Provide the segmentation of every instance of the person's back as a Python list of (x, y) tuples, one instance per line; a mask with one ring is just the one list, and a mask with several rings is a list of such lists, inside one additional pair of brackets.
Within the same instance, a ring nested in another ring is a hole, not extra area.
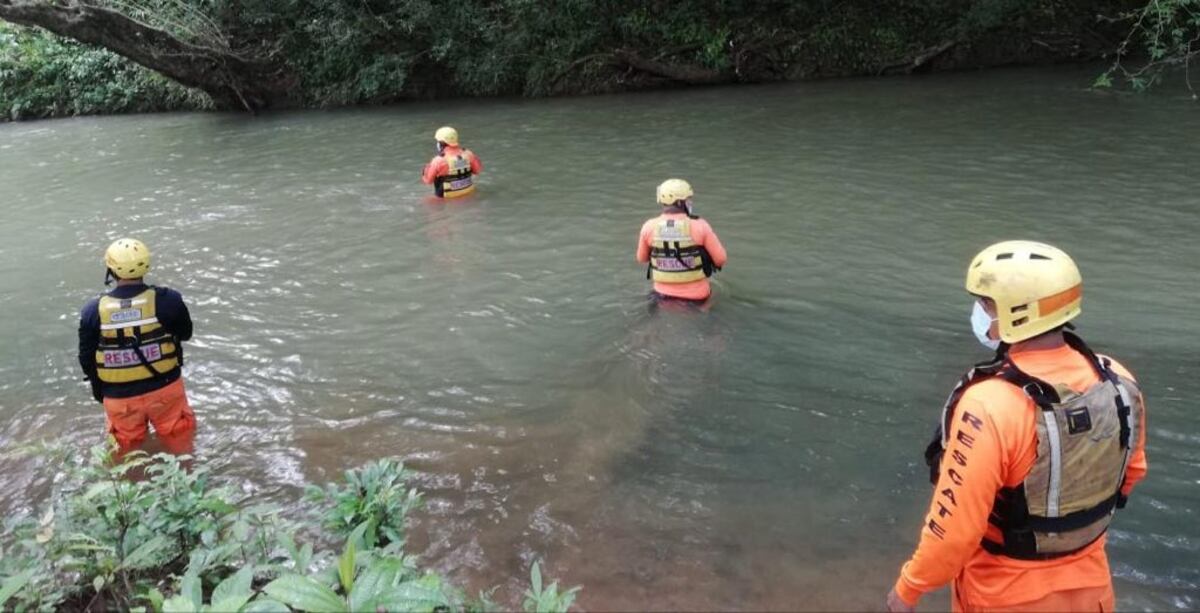
[[(1001, 243), (980, 255), (969, 273), (968, 287), (981, 298), (972, 319), (981, 341), (998, 350), (995, 360), (974, 367), (950, 397), (937, 438), (927, 452), (937, 483), (918, 549), (902, 570), (888, 601), (891, 610), (910, 610), (923, 593), (953, 581), (954, 610), (1079, 610), (1112, 609), (1113, 595), (1104, 537), (1114, 507), (1119, 507), (1146, 471), (1144, 448), (1144, 404), (1135, 380), (1125, 368), (1110, 358), (1095, 355), (1082, 340), (1060, 329), (1079, 312), (1080, 283), (1072, 262), (1061, 252), (1037, 243)], [(1037, 288), (1004, 289), (1010, 278), (1051, 285), (1040, 295)], [(1034, 263), (1022, 269), (1001, 269), (1020, 257)], [(979, 261), (999, 255), (1000, 267)], [(1024, 296), (1020, 305), (1004, 295)], [(1000, 337), (1013, 345), (999, 345)]]
[(704, 301), (712, 294), (708, 277), (727, 263), (727, 252), (707, 221), (691, 214), (692, 189), (686, 182), (679, 179), (670, 179), (658, 187), (658, 202), (664, 208), (660, 215), (645, 222), (641, 229), (635, 256), (637, 261), (648, 264), (647, 276), (654, 281), (654, 291), (657, 296), (679, 300)]
[(437, 198), (457, 198), (472, 194), (475, 189), (473, 176), (482, 173), (482, 163), (474, 153), (460, 146), (457, 131), (449, 127), (442, 127), (435, 134), (438, 152), (425, 167), (422, 177), (423, 184), (433, 184)]
[(139, 240), (122, 239), (115, 242), (106, 253), (107, 276), (117, 277), (117, 286), (100, 297), (91, 300), (81, 309), (79, 332), (79, 364), (92, 385), (93, 397), (104, 404), (111, 434), (116, 437), (121, 453), (139, 447), (148, 432), (145, 424), (152, 423), (165, 448), (174, 453), (191, 453), (195, 427), (194, 415), (188, 403), (182, 380), (183, 342), (192, 337), (192, 321), (181, 294), (168, 288), (145, 285), (143, 275), (149, 270), (149, 252)]

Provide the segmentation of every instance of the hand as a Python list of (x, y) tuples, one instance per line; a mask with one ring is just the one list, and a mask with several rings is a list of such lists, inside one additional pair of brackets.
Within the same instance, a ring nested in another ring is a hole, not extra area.
[(894, 588), (888, 593), (886, 602), (888, 611), (894, 613), (910, 613), (915, 611), (915, 607), (909, 605), (900, 598)]

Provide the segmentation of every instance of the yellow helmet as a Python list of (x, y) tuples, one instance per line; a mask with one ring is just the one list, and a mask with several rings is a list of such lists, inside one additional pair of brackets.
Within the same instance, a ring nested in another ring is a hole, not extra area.
[(665, 181), (657, 187), (657, 202), (664, 206), (669, 206), (673, 205), (680, 200), (686, 200), (690, 198), (694, 195), (693, 189), (687, 181), (677, 178), (673, 178)]
[(1030, 241), (1004, 241), (985, 248), (972, 261), (967, 272), (965, 284), (967, 291), (975, 295), (989, 298), (995, 302), (1000, 339), (1010, 344), (1029, 339), (1059, 327), (1078, 316), (1081, 312), (1082, 278), (1074, 261), (1062, 250), (1046, 244)]
[(435, 140), (451, 145), (457, 146), (459, 143), (459, 139), (457, 131), (453, 127), (445, 126), (438, 129), (435, 133)]
[(105, 263), (108, 269), (119, 279), (136, 279), (141, 278), (149, 271), (151, 258), (150, 252), (144, 243), (136, 239), (122, 238), (112, 243), (105, 252)]

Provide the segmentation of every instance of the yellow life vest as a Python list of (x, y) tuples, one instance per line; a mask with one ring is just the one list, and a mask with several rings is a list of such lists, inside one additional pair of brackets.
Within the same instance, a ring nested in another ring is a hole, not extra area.
[(704, 267), (705, 249), (693, 241), (690, 230), (690, 218), (669, 218), (664, 216), (658, 220), (651, 238), (650, 263), (650, 276), (657, 283), (686, 283), (704, 279), (708, 276)]
[(473, 192), (474, 188), (471, 167), (471, 158), (473, 154), (463, 149), (458, 155), (452, 156), (442, 154), (447, 164), (447, 174), (438, 177), (438, 195), (445, 198), (455, 198), (465, 196)]
[(149, 288), (134, 297), (125, 299), (108, 296), (101, 297), (98, 307), (100, 322), (100, 339), (95, 356), (98, 376), (101, 381), (112, 384), (129, 383), (163, 376), (180, 367), (180, 359), (177, 339), (162, 326), (156, 316), (156, 294), (154, 288)]
[[(1108, 358), (1094, 354), (1078, 336), (1063, 333), (1068, 345), (1089, 359), (1101, 380), (1080, 394), (1035, 378), (1021, 371), (1004, 353), (970, 370), (949, 397), (938, 432), (925, 454), (931, 468), (931, 479), (936, 485), (957, 403), (968, 386), (981, 379), (998, 377), (1021, 389), (1036, 405), (1037, 460), (1021, 484), (1013, 488), (1001, 488), (987, 521), (1002, 530), (1003, 543), (984, 539), (980, 546), (992, 554), (1027, 560), (1049, 560), (1078, 552), (1102, 536), (1110, 524), (1115, 509), (1125, 505), (1121, 491), (1128, 463), (1136, 444), (1144, 402), (1137, 383), (1115, 373)], [(967, 429), (965, 440), (972, 440)]]

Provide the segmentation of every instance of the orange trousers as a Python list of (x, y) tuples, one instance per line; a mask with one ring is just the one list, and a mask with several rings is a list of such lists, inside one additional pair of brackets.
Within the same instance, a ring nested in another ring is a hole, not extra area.
[(108, 418), (108, 430), (117, 440), (121, 455), (140, 446), (148, 434), (148, 424), (152, 424), (159, 440), (167, 451), (176, 455), (192, 453), (194, 448), (195, 416), (188, 402), (182, 379), (178, 379), (165, 387), (138, 396), (127, 398), (104, 398), (103, 403)]
[(1115, 599), (1112, 583), (1106, 586), (1081, 588), (1053, 592), (1040, 599), (1013, 605), (996, 607), (971, 605), (960, 601), (956, 589), (952, 594), (952, 612), (1037, 612), (1041, 613), (1078, 612), (1110, 612), (1115, 610)]

